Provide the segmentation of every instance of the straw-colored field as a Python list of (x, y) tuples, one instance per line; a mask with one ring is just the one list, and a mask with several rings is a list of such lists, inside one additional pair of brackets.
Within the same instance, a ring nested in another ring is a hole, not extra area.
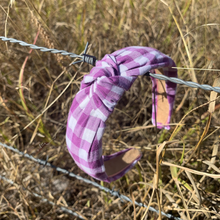
[[(152, 104), (150, 77), (139, 77), (128, 92), (123, 96), (108, 120), (103, 140), (103, 153), (107, 155), (129, 147), (136, 147), (142, 151), (143, 156), (139, 163), (129, 173), (119, 180), (109, 184), (94, 180), (78, 168), (67, 151), (65, 140), (65, 128), (69, 109), (75, 95), (79, 89), (82, 78), (92, 67), (87, 64), (68, 66), (74, 60), (64, 56), (45, 53), (15, 44), (0, 41), (0, 141), (40, 159), (46, 160), (56, 166), (61, 167), (112, 189), (118, 190), (126, 196), (162, 211), (184, 219), (220, 219), (220, 176), (219, 147), (220, 105), (217, 99), (214, 113), (209, 114), (210, 91), (178, 85), (171, 130), (159, 130), (151, 125), (151, 112)], [(93, 0), (88, 1), (84, 0), (0, 0), (0, 36), (7, 36), (40, 46), (64, 50), (78, 54), (82, 53), (88, 41), (90, 44), (88, 53), (100, 59), (106, 54), (113, 52), (124, 47), (136, 45), (153, 47), (170, 56), (181, 69), (178, 70), (179, 79), (212, 85), (219, 76), (220, 66), (219, 58), (220, 44), (219, 20), (220, 4), (219, 0), (148, 0), (105, 0), (101, 1)], [(90, 185), (43, 166), (39, 165), (0, 146), (0, 175), (12, 180), (15, 185), (0, 179), (0, 219), (78, 219), (61, 210), (60, 206), (67, 207), (87, 219), (165, 219), (167, 218), (129, 203), (121, 203), (119, 199), (108, 194)], [(38, 193), (58, 206), (51, 205), (36, 197), (31, 193)], [(166, 141), (167, 142), (159, 158), (157, 148)]]

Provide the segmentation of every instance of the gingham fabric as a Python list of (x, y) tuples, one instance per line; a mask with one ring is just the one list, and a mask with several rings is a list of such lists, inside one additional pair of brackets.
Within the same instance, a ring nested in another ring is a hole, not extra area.
[[(107, 175), (104, 162), (110, 160), (132, 149), (126, 149), (108, 156), (102, 156), (102, 138), (105, 127), (105, 122), (109, 116), (113, 111), (115, 106), (125, 91), (129, 89), (135, 80), (139, 75), (143, 75), (149, 71), (155, 74), (154, 69), (163, 68), (164, 75), (172, 77), (177, 77), (177, 70), (170, 67), (175, 67), (175, 63), (171, 58), (157, 50), (152, 48), (135, 46), (121, 49), (111, 54), (105, 55), (103, 59), (96, 62), (96, 66), (92, 68), (89, 74), (85, 76), (81, 84), (80, 91), (76, 94), (69, 112), (66, 133), (66, 139), (67, 147), (71, 155), (75, 162), (81, 169), (94, 178), (107, 182), (111, 182), (120, 178), (134, 166), (141, 157), (141, 155), (133, 161), (122, 171), (112, 176)], [(176, 84), (170, 82), (166, 82), (166, 89), (169, 105), (169, 116), (167, 122), (169, 124), (174, 102), (176, 89)], [(153, 91), (156, 91), (157, 84), (155, 79), (152, 77)], [(155, 103), (152, 104), (153, 108), (157, 110), (157, 93), (156, 95)], [(157, 124), (158, 128), (164, 128), (169, 129), (169, 125), (164, 126), (161, 124)], [(153, 111), (152, 116), (152, 122), (155, 126), (155, 114)]]

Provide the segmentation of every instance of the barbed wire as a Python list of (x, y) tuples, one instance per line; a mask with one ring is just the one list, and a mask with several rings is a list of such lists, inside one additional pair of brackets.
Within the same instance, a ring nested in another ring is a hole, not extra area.
[(20, 44), (20, 45), (25, 47), (29, 47), (33, 49), (42, 51), (43, 52), (49, 52), (55, 54), (60, 54), (65, 56), (69, 56), (73, 58), (80, 58), (80, 60), (73, 62), (72, 65), (77, 63), (86, 62), (94, 66), (96, 62), (96, 58), (93, 56), (86, 54), (88, 48), (88, 44), (87, 42), (86, 46), (84, 50), (84, 53), (82, 55), (78, 55), (70, 52), (64, 51), (66, 50), (51, 49), (44, 47), (40, 47), (33, 44), (29, 44), (23, 41), (12, 38), (8, 38), (3, 36), (0, 36), (0, 39), (3, 41), (8, 41), (12, 43), (16, 43)]
[[(31, 44), (29, 44), (23, 41), (18, 40), (13, 38), (9, 38), (2, 36), (0, 36), (0, 39), (3, 41), (8, 41), (12, 43), (17, 43), (21, 45), (22, 46), (29, 47), (33, 49), (39, 50), (43, 52), (50, 52), (54, 54), (56, 54), (58, 53), (65, 56), (69, 56), (73, 58), (79, 58), (81, 59), (72, 63), (71, 64), (71, 65), (83, 62), (85, 62), (94, 66), (97, 60), (96, 57), (86, 54), (88, 47), (88, 43), (87, 43), (83, 54), (82, 55), (78, 55), (64, 50), (50, 49), (45, 47), (41, 47)], [(153, 74), (149, 72), (148, 72), (144, 75), (149, 76), (150, 76), (157, 79), (168, 81), (170, 81), (174, 83), (179, 84), (185, 85), (189, 87), (195, 88), (199, 88), (205, 90), (214, 91), (218, 93), (220, 93), (220, 87), (213, 87), (209, 85), (203, 84), (199, 84), (194, 82), (181, 80), (181, 79), (173, 77), (169, 77), (159, 74)]]
[[(51, 201), (36, 193), (32, 192), (30, 193), (32, 194), (36, 197), (40, 198), (42, 202), (46, 202), (53, 206), (57, 206), (58, 207), (63, 211), (67, 213), (71, 214), (81, 219), (85, 220), (85, 218), (81, 216), (75, 212), (74, 212), (71, 210), (65, 207), (58, 205)], [(0, 179), (1, 179), (11, 184), (12, 185), (14, 185), (18, 187), (19, 185), (17, 184), (13, 181), (12, 180), (5, 177), (1, 175), (0, 174)], [(23, 188), (22, 186), (23, 190), (27, 190), (24, 186)]]
[[(59, 172), (61, 172), (71, 177), (73, 177), (84, 182), (88, 184), (90, 184), (106, 192), (106, 193), (110, 193), (113, 196), (120, 198), (121, 203), (122, 202), (126, 201), (132, 203), (133, 203), (131, 199), (128, 197), (122, 194), (121, 195), (119, 191), (115, 191), (113, 187), (113, 189), (110, 189), (88, 179), (82, 177), (59, 167), (57, 167), (47, 161), (40, 159), (34, 157), (26, 153), (19, 151), (19, 150), (0, 142), (0, 144), (1, 146), (10, 150), (31, 160), (40, 164), (44, 166), (47, 166), (52, 168)], [(182, 220), (182, 219), (178, 217), (174, 217), (173, 215), (164, 213), (165, 212), (161, 212), (162, 215), (170, 219), (178, 220)], [(140, 202), (135, 201), (135, 204), (138, 206), (142, 207), (147, 208), (148, 206)], [(149, 207), (149, 210), (158, 214), (159, 214), (159, 211), (153, 208), (154, 207)]]

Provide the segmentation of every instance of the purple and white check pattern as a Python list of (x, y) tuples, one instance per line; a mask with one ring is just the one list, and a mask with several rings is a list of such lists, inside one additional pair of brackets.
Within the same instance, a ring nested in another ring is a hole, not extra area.
[[(121, 49), (111, 54), (105, 55), (103, 59), (97, 62), (95, 67), (91, 70), (89, 74), (85, 76), (81, 84), (80, 91), (76, 94), (69, 112), (66, 133), (66, 139), (67, 147), (76, 164), (84, 171), (91, 176), (99, 180), (107, 182), (111, 182), (121, 177), (136, 164), (140, 157), (134, 161), (124, 170), (114, 176), (108, 177), (105, 171), (104, 161), (109, 160), (130, 149), (127, 149), (109, 156), (102, 156), (102, 138), (105, 127), (105, 122), (109, 116), (113, 111), (115, 106), (125, 91), (129, 89), (135, 80), (139, 75), (143, 75), (149, 71), (155, 74), (154, 69), (163, 68), (164, 74), (171, 77), (177, 77), (177, 73), (176, 69), (172, 69), (175, 65), (174, 61), (169, 57), (154, 48), (133, 46)], [(169, 113), (169, 118), (166, 124), (169, 124), (174, 102), (176, 89), (176, 84), (170, 82), (166, 82), (166, 89), (170, 108)], [(152, 77), (153, 89), (154, 90), (156, 86), (156, 81)], [(155, 126), (155, 114), (152, 112), (152, 121)], [(160, 124), (158, 124), (159, 129), (164, 127)], [(154, 111), (154, 107), (155, 103), (153, 103), (153, 111)], [(169, 125), (164, 128), (169, 129)]]

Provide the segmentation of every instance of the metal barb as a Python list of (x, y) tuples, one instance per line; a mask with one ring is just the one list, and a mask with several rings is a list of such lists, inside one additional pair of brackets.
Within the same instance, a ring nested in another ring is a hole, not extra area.
[[(46, 161), (34, 157), (26, 153), (20, 151), (16, 149), (11, 146), (9, 146), (0, 142), (0, 145), (3, 147), (8, 149), (25, 157), (29, 159), (42, 165), (45, 165), (54, 169), (67, 175), (71, 177), (73, 177), (84, 182), (92, 185), (116, 197), (120, 198), (120, 202), (122, 198), (125, 201), (132, 203), (132, 200), (128, 197), (124, 195), (119, 193), (119, 191), (115, 191), (114, 188), (112, 190), (88, 179), (82, 177), (59, 167), (57, 167), (54, 165), (48, 162), (46, 164)], [(170, 219), (181, 220), (183, 220), (182, 219), (178, 217), (174, 217), (173, 215), (164, 213), (165, 212), (161, 212), (162, 215), (165, 216)], [(147, 208), (148, 206), (142, 203), (137, 203), (139, 202), (135, 201), (135, 204), (141, 207), (143, 207)], [(149, 210), (153, 212), (159, 213), (160, 212), (152, 207), (149, 207)]]
[(95, 66), (97, 60), (96, 57), (86, 54), (83, 54), (83, 62), (85, 62), (91, 65)]

